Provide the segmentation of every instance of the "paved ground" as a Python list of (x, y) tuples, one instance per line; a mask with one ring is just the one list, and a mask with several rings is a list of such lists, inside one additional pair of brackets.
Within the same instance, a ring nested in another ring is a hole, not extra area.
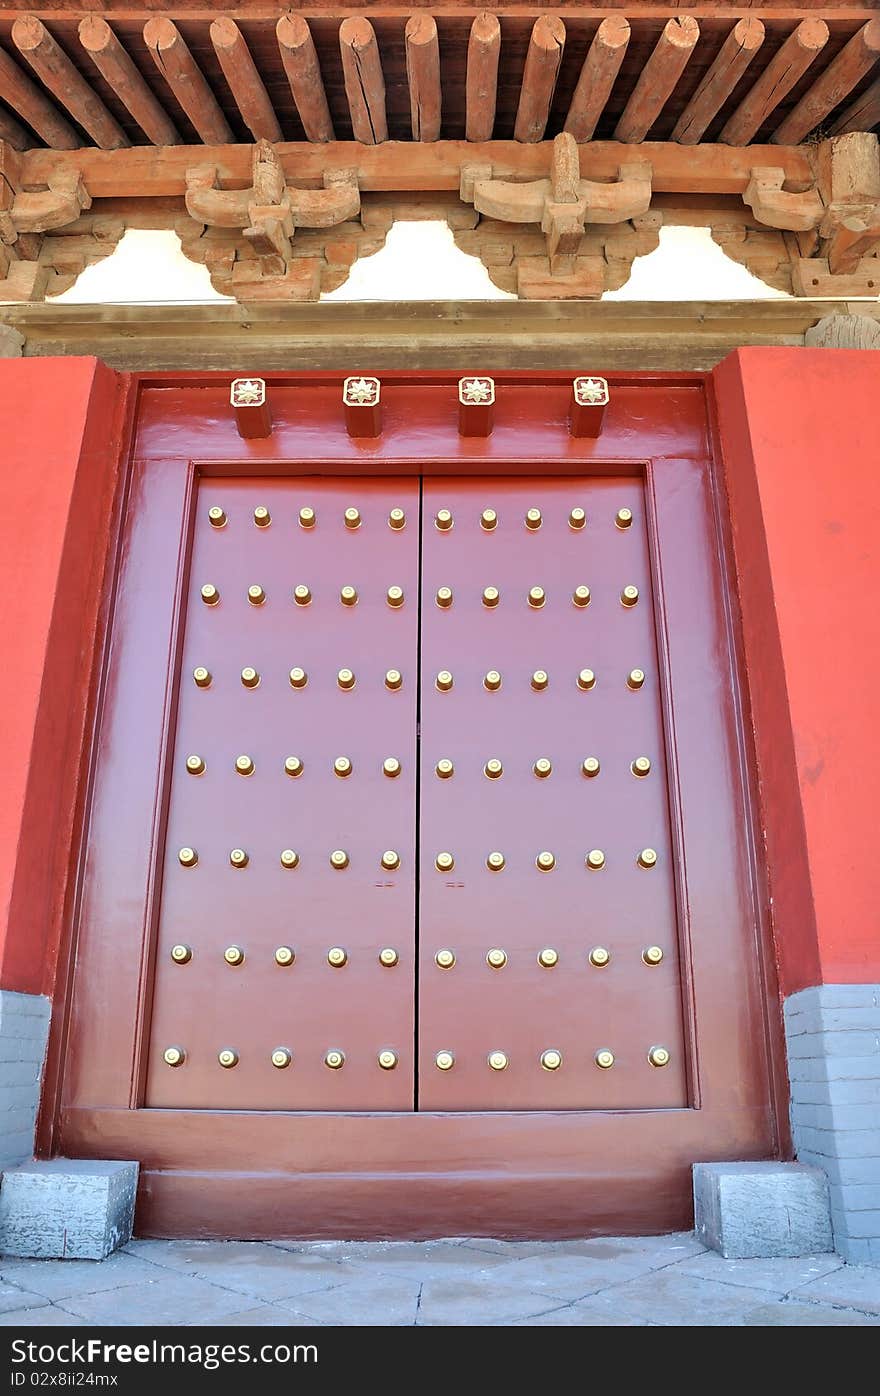
[(773, 1326), (880, 1325), (880, 1267), (845, 1266), (835, 1254), (802, 1259), (728, 1261), (705, 1249), (688, 1233), (655, 1237), (533, 1243), (475, 1239), (393, 1243), (383, 1242), (272, 1243), (135, 1241), (105, 1262), (0, 1261), (0, 1324), (7, 1326), (163, 1325), (358, 1326), (448, 1325), (587, 1326)]

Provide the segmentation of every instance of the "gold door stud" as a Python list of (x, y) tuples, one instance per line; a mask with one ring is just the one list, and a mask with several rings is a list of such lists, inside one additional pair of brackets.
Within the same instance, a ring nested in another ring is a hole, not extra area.
[(334, 850), (330, 856), (330, 866), (336, 870), (342, 870), (348, 867), (349, 863), (349, 854), (344, 850)]
[(189, 963), (192, 958), (192, 951), (191, 947), (185, 944), (177, 944), (172, 946), (170, 954), (172, 961), (176, 964), (184, 964)]
[(213, 506), (208, 511), (208, 518), (212, 528), (221, 529), (227, 525), (227, 517), (225, 511), (219, 506)]
[(590, 589), (586, 584), (576, 586), (572, 594), (572, 600), (574, 605), (580, 607), (585, 607), (589, 605), (591, 598)]
[(647, 869), (653, 868), (656, 864), (659, 857), (653, 848), (645, 848), (639, 853), (637, 861), (640, 867)]
[(260, 685), (260, 674), (253, 666), (247, 666), (241, 670), (240, 678), (242, 683), (246, 688), (253, 689)]
[(445, 948), (437, 951), (435, 955), (435, 962), (439, 968), (444, 969), (452, 968), (456, 962), (456, 958), (454, 952), (450, 949)]
[(206, 769), (206, 764), (204, 760), (200, 755), (193, 754), (186, 757), (186, 769), (189, 774), (196, 775), (201, 775)]
[(540, 965), (547, 968), (554, 967), (558, 964), (559, 958), (558, 952), (553, 947), (546, 947), (539, 952), (537, 959)]
[(316, 522), (316, 511), (310, 506), (304, 506), (300, 508), (298, 517), (300, 526), (305, 529), (310, 529), (314, 527)]
[(505, 967), (508, 961), (508, 957), (505, 951), (501, 948), (496, 947), (489, 950), (486, 956), (486, 960), (489, 967), (496, 970)]
[(503, 773), (503, 766), (502, 761), (498, 758), (491, 758), (484, 764), (484, 773), (487, 778), (492, 779), (499, 779)]
[(505, 866), (505, 858), (503, 853), (499, 851), (494, 851), (489, 853), (486, 860), (487, 866), (490, 871), (497, 872), (503, 870)]
[(438, 690), (442, 692), (447, 692), (452, 689), (454, 682), (453, 676), (451, 672), (446, 670), (440, 670), (436, 677), (435, 684)]
[(405, 598), (403, 588), (398, 585), (393, 585), (387, 588), (386, 599), (388, 606), (395, 609), (403, 606)]
[(351, 691), (355, 686), (356, 680), (354, 672), (348, 668), (343, 668), (338, 671), (337, 678), (337, 683), (340, 689), (344, 691)]
[(299, 863), (299, 855), (294, 849), (283, 849), (280, 854), (280, 863), (283, 868), (290, 870), (295, 869)]
[(442, 1071), (448, 1071), (454, 1066), (455, 1058), (453, 1052), (446, 1050), (436, 1052), (435, 1059), (435, 1063), (438, 1069)]
[(242, 754), (237, 757), (235, 761), (235, 769), (237, 773), (243, 776), (250, 776), (255, 771), (255, 764), (252, 758), (246, 754)]
[(600, 870), (604, 868), (606, 861), (605, 855), (603, 851), (599, 849), (593, 849), (588, 853), (585, 861), (589, 870)]
[(601, 1069), (606, 1070), (611, 1068), (614, 1064), (614, 1055), (612, 1051), (608, 1049), (601, 1049), (596, 1052), (594, 1059), (597, 1066)]
[(253, 606), (262, 606), (266, 600), (266, 592), (260, 584), (253, 584), (248, 587), (247, 597), (249, 604)]
[(589, 955), (589, 961), (594, 967), (603, 968), (609, 964), (611, 957), (610, 952), (605, 948), (600, 946), (592, 949)]
[(494, 586), (487, 586), (482, 593), (482, 604), (486, 607), (491, 609), (498, 605), (500, 598), (500, 593), (498, 588)]
[(271, 517), (269, 509), (265, 506), (256, 506), (253, 512), (254, 523), (258, 527), (263, 528), (268, 527), (271, 522)]
[(438, 871), (445, 872), (453, 871), (455, 864), (454, 856), (449, 852), (445, 851), (437, 854), (435, 860), (435, 865)]
[(292, 1059), (292, 1053), (288, 1048), (280, 1047), (273, 1050), (270, 1058), (272, 1066), (278, 1069), (284, 1069), (290, 1066)]
[(496, 1050), (489, 1053), (487, 1060), (490, 1068), (496, 1071), (500, 1071), (506, 1069), (509, 1063), (508, 1055), (501, 1050)]
[(453, 517), (451, 511), (447, 508), (441, 508), (435, 515), (434, 523), (437, 530), (442, 531), (449, 531), (453, 526)]
[(493, 692), (499, 690), (502, 685), (502, 677), (500, 672), (496, 670), (489, 670), (484, 677), (483, 684), (487, 691)]
[(651, 1065), (655, 1067), (665, 1067), (669, 1063), (671, 1055), (668, 1049), (662, 1046), (654, 1046), (649, 1050), (648, 1059)]
[(344, 524), (347, 529), (351, 530), (355, 530), (359, 528), (362, 521), (360, 512), (356, 507), (352, 506), (345, 509), (344, 514)]
[(236, 945), (230, 945), (224, 952), (224, 961), (231, 966), (239, 966), (244, 963), (246, 958), (244, 950), (240, 947)]
[(196, 850), (188, 845), (179, 849), (178, 854), (178, 860), (181, 865), (186, 868), (190, 868), (196, 866), (198, 862), (198, 855)]
[(351, 760), (346, 756), (339, 756), (334, 761), (333, 768), (334, 772), (338, 777), (345, 778), (352, 774), (353, 766)]
[(356, 588), (351, 585), (344, 585), (340, 591), (340, 600), (343, 605), (348, 606), (355, 606), (358, 601), (358, 594)]
[(402, 530), (405, 526), (406, 520), (405, 511), (399, 507), (395, 507), (390, 510), (388, 517), (388, 524), (390, 528), (397, 531)]
[(528, 593), (528, 603), (531, 608), (535, 609), (539, 609), (543, 607), (545, 603), (546, 597), (545, 591), (543, 587), (536, 585), (531, 587)]
[(232, 1069), (239, 1063), (239, 1055), (236, 1049), (227, 1047), (221, 1049), (218, 1053), (218, 1063), (225, 1069)]
[(331, 967), (339, 968), (345, 966), (348, 960), (348, 955), (346, 950), (341, 947), (332, 947), (327, 954), (327, 960)]
[(552, 771), (552, 764), (549, 758), (539, 758), (534, 762), (533, 771), (536, 777), (543, 779), (549, 776)]
[(291, 686), (296, 689), (301, 689), (306, 687), (308, 682), (308, 674), (302, 667), (294, 667), (289, 672), (289, 682)]
[(209, 670), (203, 666), (196, 666), (193, 671), (193, 679), (196, 686), (205, 689), (210, 687), (212, 682), (212, 676)]
[(639, 756), (631, 764), (631, 771), (636, 776), (642, 778), (648, 775), (651, 769), (651, 762), (649, 758), (645, 756)]
[(390, 669), (386, 672), (384, 681), (386, 688), (393, 691), (401, 688), (402, 684), (402, 675), (400, 671), (396, 669)]
[(586, 521), (586, 512), (581, 506), (575, 506), (570, 510), (569, 517), (569, 527), (577, 531), (585, 527)]
[(555, 855), (549, 851), (541, 851), (536, 858), (536, 865), (540, 871), (547, 872), (554, 869), (556, 864)]
[(627, 585), (621, 590), (620, 599), (622, 605), (627, 608), (631, 608), (635, 606), (639, 599), (639, 593), (638, 588), (634, 585)]
[(615, 523), (616, 527), (622, 530), (630, 528), (633, 521), (633, 513), (631, 509), (627, 507), (622, 507), (618, 509), (615, 518)]
[(295, 586), (293, 592), (294, 603), (300, 606), (305, 606), (309, 605), (312, 599), (312, 594), (308, 585), (302, 583)]
[(534, 507), (527, 510), (524, 521), (527, 528), (533, 531), (539, 529), (542, 524), (542, 515), (540, 509)]
[(281, 967), (287, 967), (293, 964), (295, 959), (295, 954), (292, 948), (288, 946), (281, 946), (275, 949), (274, 956), (275, 962)]
[(400, 775), (401, 769), (401, 762), (395, 757), (388, 757), (383, 762), (382, 770), (384, 775), (389, 778), (395, 778)]
[(166, 1065), (173, 1067), (178, 1067), (184, 1064), (186, 1057), (186, 1052), (184, 1048), (179, 1046), (170, 1046), (163, 1051), (163, 1059)]
[(482, 511), (480, 519), (480, 526), (485, 531), (491, 531), (496, 528), (498, 520), (497, 512), (491, 508), (487, 508)]
[(220, 600), (220, 593), (218, 588), (213, 584), (208, 583), (201, 586), (200, 591), (201, 598), (204, 604), (209, 606), (213, 606), (218, 604)]
[(562, 1064), (562, 1053), (556, 1049), (548, 1049), (541, 1053), (540, 1062), (542, 1068), (549, 1071), (553, 1071), (559, 1069)]
[(380, 964), (384, 967), (395, 967), (399, 962), (399, 953), (394, 947), (386, 947), (381, 949), (378, 956)]
[(392, 1070), (398, 1065), (398, 1054), (394, 1051), (390, 1049), (384, 1049), (378, 1053), (377, 1061), (381, 1069), (386, 1070)]
[(284, 767), (285, 773), (292, 778), (298, 777), (302, 774), (304, 767), (302, 760), (297, 756), (292, 755), (285, 758)]
[(435, 769), (437, 776), (442, 779), (449, 779), (454, 773), (454, 763), (448, 758), (441, 758), (436, 764)]
[(653, 945), (645, 948), (642, 953), (642, 959), (645, 964), (649, 966), (655, 966), (661, 963), (664, 956), (664, 952), (660, 946)]
[(600, 771), (600, 762), (598, 758), (593, 756), (589, 756), (583, 759), (581, 770), (584, 776), (588, 778), (592, 778), (598, 775)]
[(232, 867), (240, 869), (246, 867), (249, 861), (249, 856), (246, 850), (239, 848), (233, 848), (229, 854), (229, 862)]
[(595, 687), (596, 681), (596, 676), (593, 670), (586, 668), (579, 671), (577, 678), (577, 687), (583, 691), (588, 691)]

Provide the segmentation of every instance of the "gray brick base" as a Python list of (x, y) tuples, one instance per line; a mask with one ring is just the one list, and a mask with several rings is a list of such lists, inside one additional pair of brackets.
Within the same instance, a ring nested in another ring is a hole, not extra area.
[(131, 1239), (139, 1164), (128, 1161), (74, 1160), (59, 1158), (22, 1164), (5, 1172), (0, 1187), (0, 1253), (8, 1256), (53, 1259), (80, 1259), (101, 1260)]
[(822, 1169), (828, 1177), (836, 1249), (849, 1261), (880, 1264), (880, 985), (823, 985), (798, 992), (785, 1000), (784, 1011), (791, 1094), (791, 1123), (797, 1159)]
[(695, 1231), (699, 1241), (729, 1259), (745, 1259), (816, 1256), (832, 1251), (833, 1247), (829, 1210), (829, 1184), (823, 1171), (796, 1162), (749, 1162), (697, 1163), (693, 1168)]
[(50, 1004), (48, 998), (0, 989), (0, 1170), (33, 1157), (34, 1129), (47, 1042), (50, 1012)]

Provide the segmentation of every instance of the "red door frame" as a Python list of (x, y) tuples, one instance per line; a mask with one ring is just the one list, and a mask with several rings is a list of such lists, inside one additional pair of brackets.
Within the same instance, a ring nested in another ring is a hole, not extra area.
[[(612, 404), (598, 443), (569, 438), (565, 425), (571, 373), (504, 372), (498, 374), (497, 428), (488, 442), (459, 438), (454, 407), (454, 373), (395, 374), (383, 376), (386, 428), (378, 442), (352, 441), (343, 433), (339, 374), (272, 375), (267, 382), (276, 425), (272, 442), (238, 442), (227, 397), (228, 375), (138, 375), (136, 387), (138, 429), (130, 459), (209, 460), (212, 473), (295, 471), (305, 455), (327, 469), (329, 440), (338, 468), (348, 473), (392, 474), (420, 469), (426, 458), (443, 460), (431, 473), (532, 474), (549, 460), (552, 474), (642, 471), (646, 462), (700, 458), (706, 466), (708, 525), (713, 530), (731, 676), (741, 669), (741, 647), (734, 618), (732, 568), (707, 375), (611, 375)], [(261, 1124), (254, 1150), (284, 1157), (300, 1193), (297, 1232), (314, 1234), (442, 1234), (450, 1225), (450, 1197), (458, 1192), (456, 1216), (463, 1229), (530, 1235), (604, 1229), (615, 1216), (621, 1228), (634, 1231), (686, 1223), (687, 1211), (686, 1165), (700, 1155), (700, 1134), (681, 1128), (675, 1159), (668, 1159), (659, 1208), (642, 1195), (644, 1176), (633, 1173), (625, 1190), (627, 1213), (625, 1224), (620, 1221), (620, 1199), (609, 1209), (591, 1188), (589, 1220), (584, 1219), (584, 1173), (571, 1166), (584, 1141), (572, 1133), (572, 1122), (554, 1115), (531, 1116), (531, 1154), (546, 1158), (546, 1168), (499, 1183), (498, 1159), (513, 1150), (515, 1122), (529, 1117), (503, 1116), (473, 1170), (460, 1173), (461, 1141), (445, 1150), (430, 1121), (415, 1156), (407, 1137), (390, 1128), (374, 1161), (385, 1165), (382, 1176), (363, 1179), (356, 1198), (344, 1197), (339, 1183), (299, 1173), (305, 1162)], [(716, 1144), (716, 1156), (786, 1154), (785, 1093), (777, 995), (756, 851), (752, 768), (742, 697), (732, 683), (738, 745), (735, 764), (741, 788), (769, 1078), (770, 1118), (756, 1129), (754, 1119)], [(190, 1184), (163, 1191), (161, 1168), (150, 1169), (163, 1150), (151, 1127), (143, 1133), (145, 1180), (140, 1214), (148, 1232), (154, 1226), (200, 1234), (229, 1234), (215, 1200), (206, 1210), (199, 1208), (199, 1188), (213, 1154), (212, 1124), (194, 1121), (188, 1127), (188, 1162), (197, 1171)], [(92, 1155), (126, 1148), (126, 1133), (89, 1111), (64, 1142)], [(55, 1012), (51, 1059), (55, 1089), (46, 1089), (40, 1131), (44, 1152), (55, 1148), (58, 1065), (66, 1038), (68, 1012)], [(246, 1234), (279, 1234), (268, 1194), (257, 1188)], [(331, 1117), (355, 1156), (364, 1139), (358, 1116)], [(57, 1002), (70, 1004), (67, 981), (75, 947), (68, 916), (68, 954), (62, 960)], [(554, 1184), (544, 1215), (534, 1206), (535, 1182)], [(192, 449), (199, 437), (220, 449), (215, 453)], [(425, 1158), (434, 1155), (437, 1167), (423, 1171)], [(605, 1154), (606, 1183), (615, 1164)], [(319, 1130), (316, 1145), (326, 1150), (327, 1140)], [(412, 398), (425, 408), (419, 421)], [(625, 1149), (626, 1128), (616, 1136)], [(399, 1188), (402, 1175), (413, 1187)]]

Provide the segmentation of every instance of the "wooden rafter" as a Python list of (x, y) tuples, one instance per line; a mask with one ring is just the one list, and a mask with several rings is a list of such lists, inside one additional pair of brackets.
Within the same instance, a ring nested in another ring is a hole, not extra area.
[(696, 46), (700, 33), (699, 25), (693, 17), (686, 15), (667, 22), (648, 61), (632, 91), (615, 130), (615, 139), (629, 143), (643, 141), (654, 124), (682, 74)]
[(38, 18), (28, 15), (15, 20), (12, 30), (13, 42), (44, 85), (102, 149), (115, 149), (128, 145), (129, 141), (123, 130)]
[(815, 83), (775, 131), (771, 139), (774, 143), (785, 144), (797, 143), (810, 133), (827, 115), (845, 99), (856, 86), (877, 64), (880, 57), (880, 18), (874, 18), (866, 23), (836, 56)]
[(144, 29), (144, 41), (160, 73), (201, 138), (205, 143), (223, 143), (232, 140), (232, 132), (211, 89), (176, 25), (169, 19), (161, 17), (149, 20)]
[(732, 92), (763, 44), (766, 30), (763, 23), (756, 15), (737, 21), (673, 129), (672, 138), (684, 144), (694, 144), (701, 140), (711, 122)]
[(565, 24), (556, 16), (541, 16), (536, 20), (529, 41), (514, 131), (515, 140), (532, 143), (543, 139), (549, 118), (550, 110), (558, 79), (566, 38)]
[(474, 17), (469, 36), (467, 58), (466, 97), (466, 139), (475, 142), (488, 141), (492, 138), (496, 112), (498, 73), (501, 44), (501, 29), (497, 16), (484, 12)]
[(631, 35), (631, 26), (624, 16), (615, 14), (604, 18), (595, 33), (584, 61), (569, 107), (564, 127), (579, 143), (591, 140), (607, 103), (624, 59)]
[(97, 15), (87, 15), (78, 26), (78, 38), (84, 50), (151, 142), (160, 146), (178, 144), (181, 138), (174, 124), (153, 94), (125, 49), (106, 20)]
[(721, 131), (720, 141), (734, 145), (746, 145), (751, 141), (770, 115), (776, 110), (785, 95), (790, 91), (828, 42), (829, 30), (824, 20), (817, 18), (808, 18), (803, 20), (785, 41)]
[(408, 19), (405, 31), (406, 60), (411, 112), (412, 134), (414, 141), (435, 141), (439, 139), (441, 127), (441, 81), (438, 33), (436, 21), (431, 14), (420, 13)]
[(369, 20), (360, 17), (346, 18), (340, 27), (339, 38), (343, 66), (345, 89), (350, 112), (353, 133), (357, 141), (368, 145), (384, 143), (388, 138), (385, 83), (375, 30)]
[(255, 140), (281, 141), (282, 137), (281, 129), (264, 84), (258, 72), (244, 36), (235, 21), (222, 16), (211, 23), (210, 38), (219, 62), (242, 117)]
[(291, 13), (283, 15), (277, 22), (276, 36), (284, 68), (296, 108), (308, 140), (321, 143), (334, 140), (334, 131), (317, 54), (309, 26), (301, 16)]

